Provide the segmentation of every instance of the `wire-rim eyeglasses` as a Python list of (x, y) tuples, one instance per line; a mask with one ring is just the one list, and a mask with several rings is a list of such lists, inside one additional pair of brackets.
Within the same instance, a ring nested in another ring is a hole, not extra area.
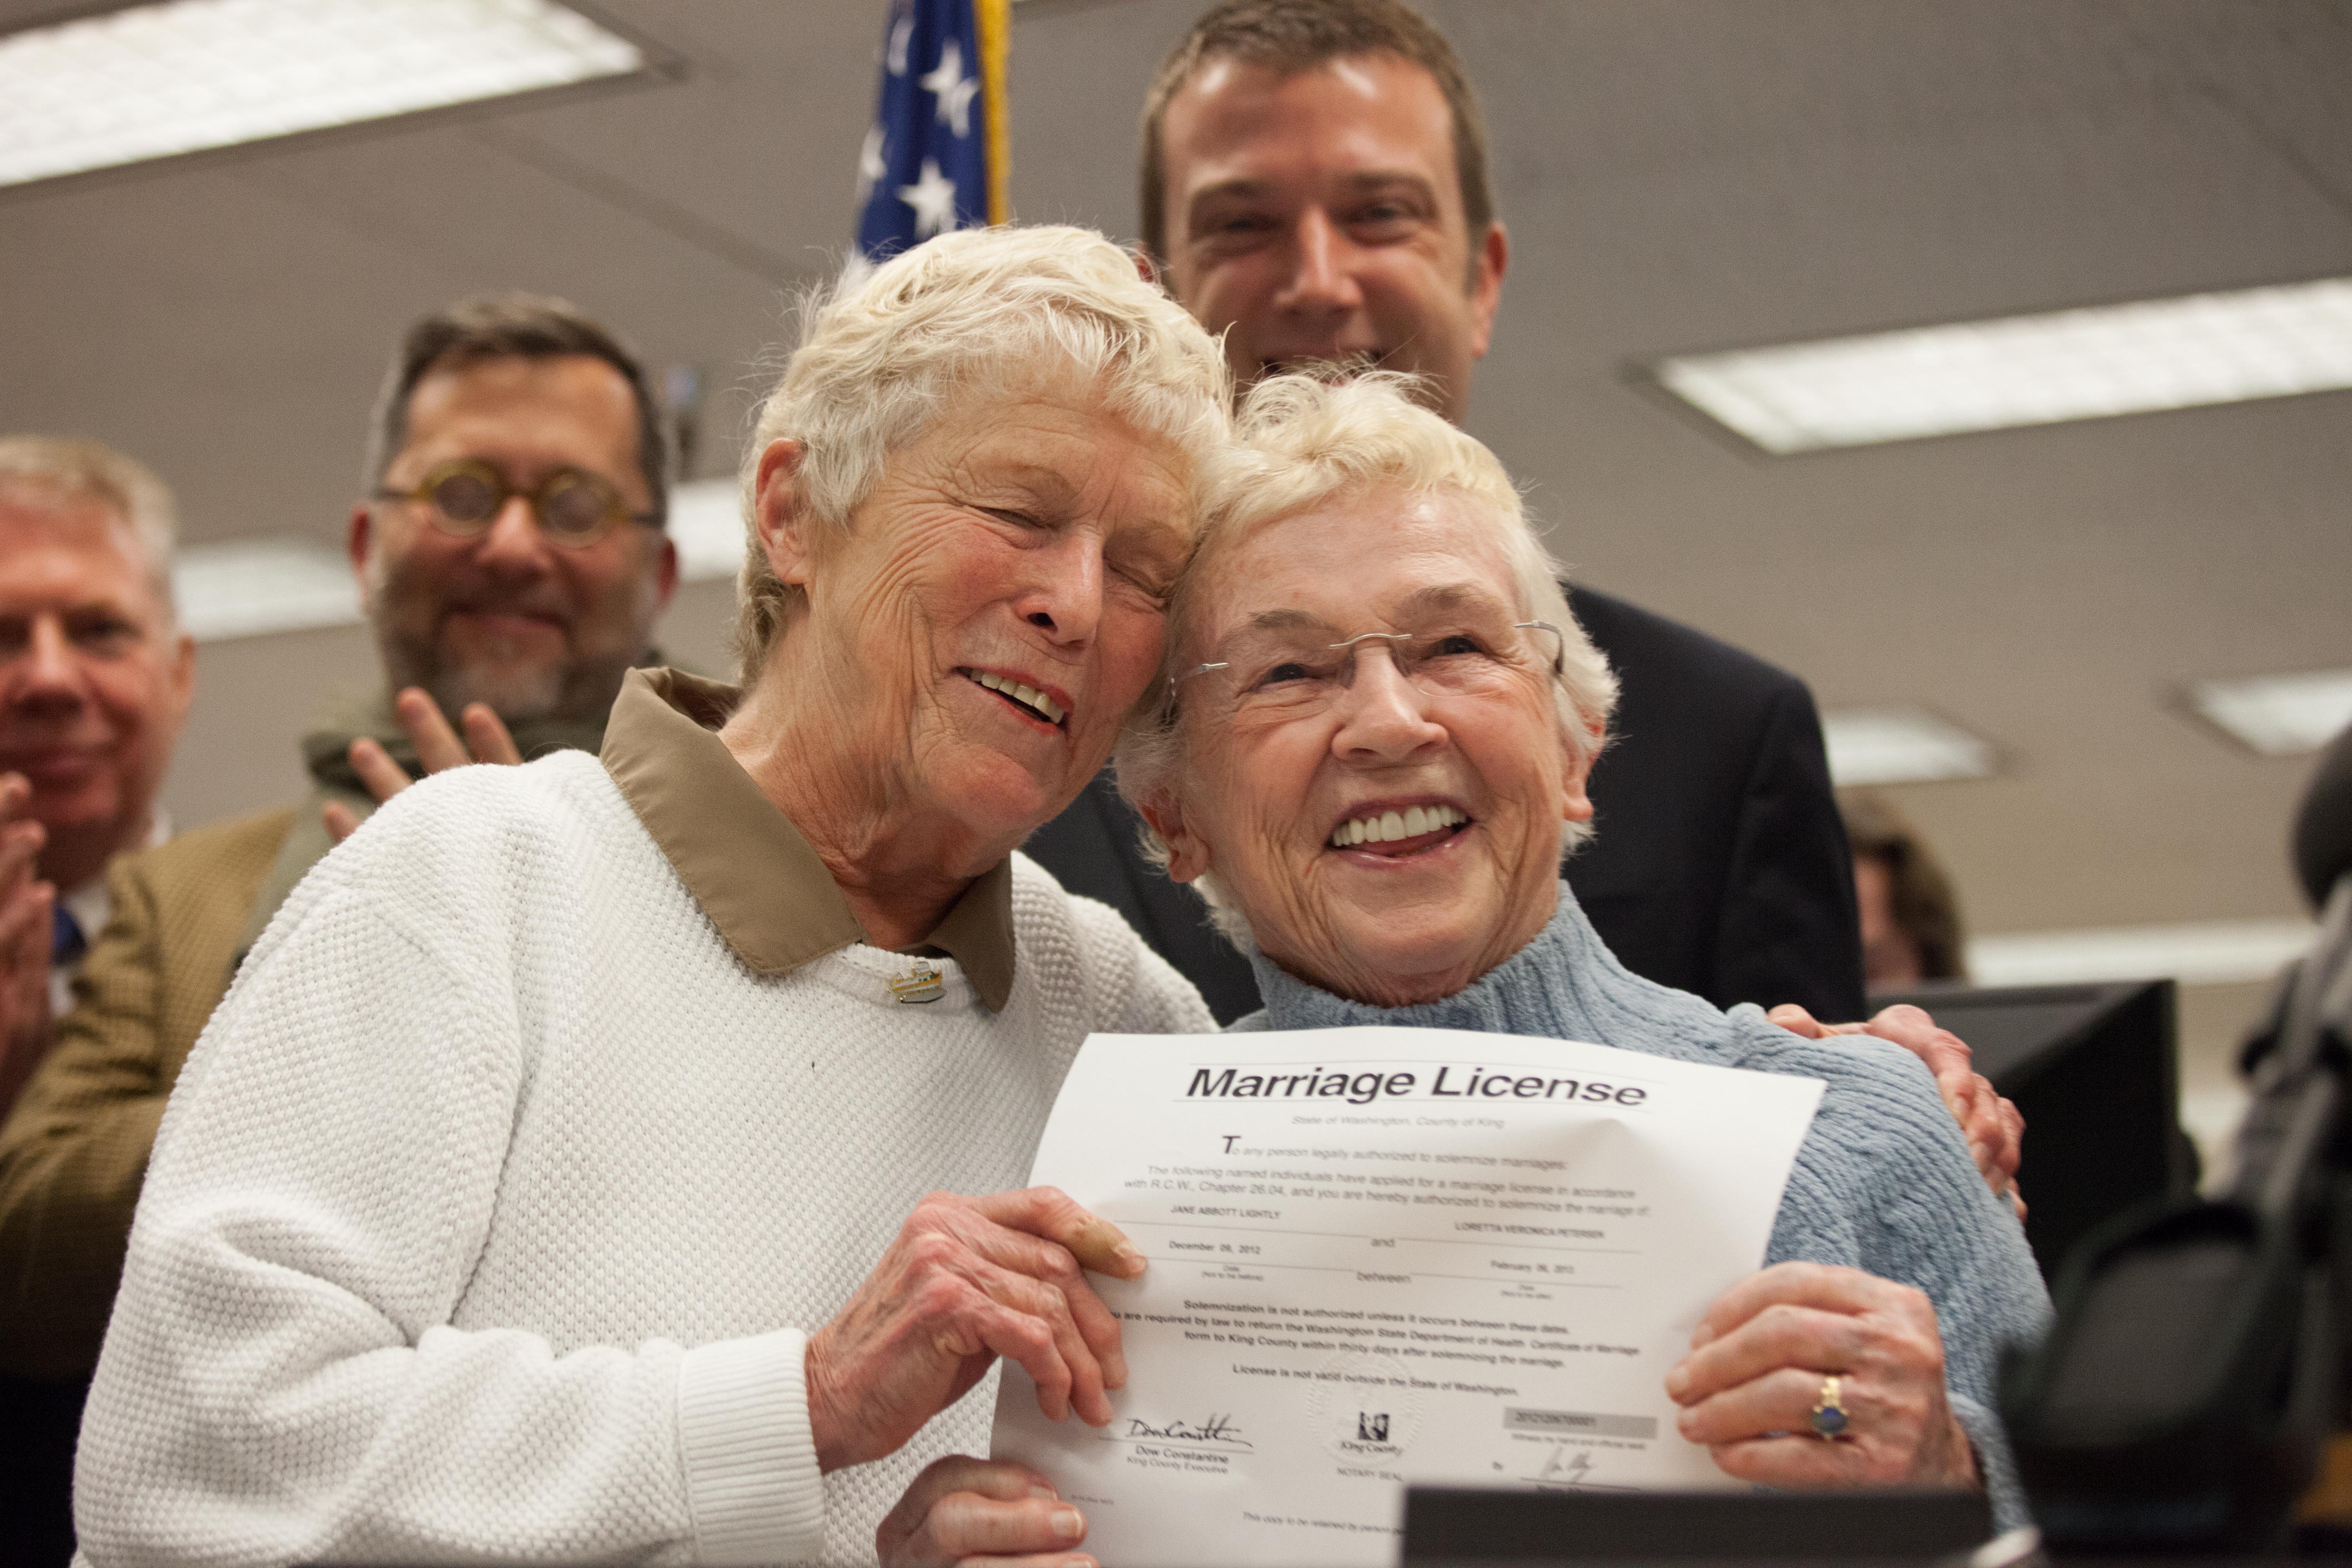
[[(1414, 633), (1374, 630), (1323, 645), (1331, 651), (1351, 650), (1368, 640), (1381, 640), (1392, 645), (1438, 644), (1465, 634), (1456, 631)], [(1565, 673), (1565, 638), (1559, 626), (1549, 621), (1531, 620), (1508, 624), (1513, 631), (1542, 631), (1550, 633), (1555, 645), (1549, 662), (1549, 674), (1555, 680)], [(1234, 668), (1232, 660), (1207, 661), (1169, 678), (1165, 700), (1171, 710), (1175, 707), (1181, 683), (1198, 676)], [(1422, 683), (1412, 672), (1405, 677), (1418, 687)]]

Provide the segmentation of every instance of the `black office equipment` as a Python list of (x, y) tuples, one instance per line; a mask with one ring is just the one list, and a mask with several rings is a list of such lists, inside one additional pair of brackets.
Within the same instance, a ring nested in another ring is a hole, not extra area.
[(1809, 1561), (1824, 1563), (1924, 1561), (1965, 1554), (1982, 1545), (1992, 1532), (1989, 1507), (1982, 1494), (1956, 1490), (1882, 1490), (1837, 1493), (1518, 1491), (1413, 1487), (1407, 1493), (1402, 1562), (1410, 1568), (1558, 1564), (1606, 1562)]
[(2309, 1476), (2317, 1438), (2347, 1420), (2341, 1352), (2352, 1310), (2352, 729), (2336, 741), (2305, 802), (2296, 840), (2297, 870), (2323, 913), (2314, 950), (2289, 968), (2246, 1053), (2254, 1097), (2238, 1132), (2234, 1167), (2217, 1198), (2159, 1204), (2104, 1228), (2065, 1262), (2055, 1289), (2056, 1324), (2042, 1345), (2005, 1370), (2000, 1407), (2037, 1521), (2055, 1547), (2074, 1552), (2273, 1551), (2288, 1540), (2290, 1508)]
[(2185, 1192), (2189, 1184), (2188, 1147), (2177, 1131), (2177, 988), (2169, 979), (2089, 984), (1988, 988), (1941, 988), (1874, 997), (1874, 1005), (1910, 1001), (1970, 1045), (1978, 1069), (2019, 1107), (2028, 1124), (2019, 1183), (2028, 1201), (2027, 1235), (2046, 1276), (2053, 1276), (2071, 1247), (2103, 1222), (2145, 1201)]

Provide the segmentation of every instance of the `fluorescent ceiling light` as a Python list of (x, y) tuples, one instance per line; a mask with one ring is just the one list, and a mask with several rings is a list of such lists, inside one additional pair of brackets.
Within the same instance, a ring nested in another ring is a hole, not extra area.
[(2352, 723), (2352, 668), (2192, 683), (2187, 690), (2188, 700), (2196, 712), (2259, 755), (2294, 756), (2317, 752)]
[(168, 0), (0, 37), (0, 184), (16, 184), (635, 72), (647, 63), (638, 47), (551, 0)]
[(348, 558), (331, 546), (309, 541), (257, 539), (184, 546), (177, 552), (173, 572), (182, 627), (200, 642), (357, 624), (362, 618), (358, 591)]
[(1666, 388), (1772, 455), (2352, 388), (2352, 278), (2307, 282), (1663, 360), (1652, 372)]
[(1978, 937), (1968, 942), (1968, 963), (1973, 983), (1983, 985), (2053, 984), (2168, 977), (2189, 985), (2265, 981), (2312, 946), (2317, 928), (2305, 920), (2183, 923), (2173, 925), (2015, 933)]
[(1996, 754), (1990, 743), (1929, 713), (1915, 709), (1832, 710), (1822, 715), (1832, 781), (1842, 787), (1982, 778), (1995, 772)]
[(740, 507), (737, 481), (731, 479), (692, 481), (672, 489), (667, 527), (678, 551), (680, 576), (688, 582), (734, 577), (744, 559), (746, 532)]

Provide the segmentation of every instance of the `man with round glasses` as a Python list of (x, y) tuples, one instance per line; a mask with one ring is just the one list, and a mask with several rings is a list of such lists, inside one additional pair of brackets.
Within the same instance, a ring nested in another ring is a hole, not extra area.
[[(555, 302), (514, 297), (467, 302), (413, 329), (387, 382), (367, 466), (373, 494), (352, 510), (349, 543), (401, 719), (426, 771), (464, 758), (455, 736), (431, 710), (460, 719), (475, 756), (509, 762), (533, 749), (510, 746), (499, 723), (559, 727), (541, 742), (593, 747), (624, 672), (649, 648), (653, 623), (676, 584), (675, 549), (667, 536), (663, 449), (656, 413), (635, 362), (597, 326)], [(376, 799), (388, 797), (417, 769), (365, 736), (349, 747), (349, 769)], [(363, 801), (326, 801), (337, 838), (355, 826)]]
[(0, 1138), (0, 1372), (49, 1379), (85, 1376), (97, 1360), (154, 1131), (182, 1065), (243, 955), (301, 876), (366, 814), (420, 773), (474, 760), (517, 762), (564, 746), (595, 752), (624, 672), (648, 658), (655, 621), (676, 584), (676, 550), (664, 529), (667, 474), (657, 411), (637, 361), (603, 327), (559, 300), (516, 295), (468, 300), (420, 321), (407, 333), (384, 381), (348, 544), (385, 668), (384, 693), (328, 719), (302, 744), (315, 788), (304, 804), (200, 829), (118, 863), (110, 879), (115, 915), (89, 956), (87, 997), (68, 1015)]
[(572, 468), (558, 468), (532, 491), (511, 488), (496, 466), (467, 458), (436, 467), (412, 490), (380, 489), (375, 499), (410, 500), (426, 508), (429, 519), (446, 533), (469, 539), (488, 531), (511, 499), (523, 499), (540, 528), (554, 542), (577, 548), (592, 545), (617, 523), (635, 521), (659, 527), (664, 520), (658, 512), (634, 512), (614, 486), (593, 473)]

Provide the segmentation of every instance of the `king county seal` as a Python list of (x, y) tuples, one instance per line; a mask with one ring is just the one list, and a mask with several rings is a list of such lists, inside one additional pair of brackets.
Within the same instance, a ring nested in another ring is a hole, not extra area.
[(1423, 1408), (1423, 1392), (1412, 1387), (1406, 1368), (1391, 1358), (1349, 1351), (1338, 1353), (1316, 1368), (1306, 1408), (1311, 1431), (1331, 1454), (1341, 1459), (1371, 1466), (1389, 1462), (1402, 1456), (1417, 1436)]

